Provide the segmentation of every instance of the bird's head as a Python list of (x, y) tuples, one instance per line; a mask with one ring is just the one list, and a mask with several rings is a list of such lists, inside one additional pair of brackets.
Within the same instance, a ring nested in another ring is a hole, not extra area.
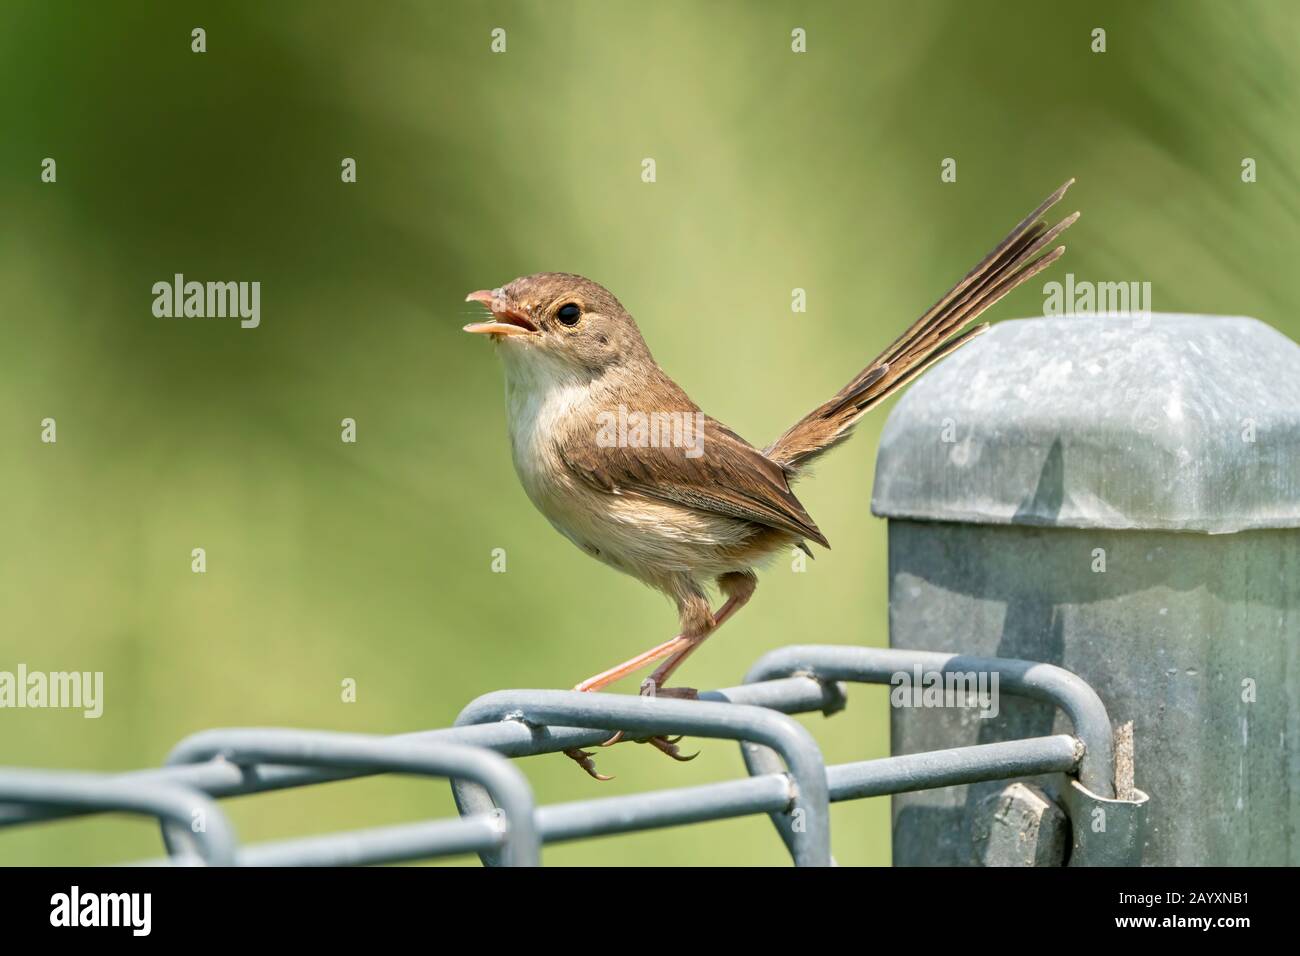
[(490, 311), (491, 319), (465, 326), (465, 332), (488, 335), (501, 346), (501, 353), (508, 366), (536, 377), (595, 378), (610, 370), (649, 360), (649, 352), (633, 319), (614, 296), (602, 286), (581, 276), (563, 273), (540, 273), (515, 279), (503, 287), (469, 293), (465, 300), (480, 303)]

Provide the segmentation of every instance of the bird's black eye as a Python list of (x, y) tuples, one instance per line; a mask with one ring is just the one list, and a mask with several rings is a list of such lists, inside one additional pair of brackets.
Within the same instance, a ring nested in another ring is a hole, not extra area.
[(559, 308), (556, 313), (557, 318), (561, 324), (571, 327), (576, 325), (581, 317), (582, 311), (579, 305), (572, 303), (567, 303)]

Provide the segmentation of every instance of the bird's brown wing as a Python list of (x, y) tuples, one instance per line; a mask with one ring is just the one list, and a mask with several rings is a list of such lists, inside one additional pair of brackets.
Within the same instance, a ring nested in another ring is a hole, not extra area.
[(569, 434), (559, 448), (560, 457), (572, 473), (591, 486), (606, 493), (639, 495), (684, 506), (700, 512), (737, 518), (788, 531), (829, 548), (829, 543), (790, 489), (784, 469), (720, 423), (704, 415), (702, 455), (690, 458), (682, 447), (603, 447), (597, 442), (595, 426)]

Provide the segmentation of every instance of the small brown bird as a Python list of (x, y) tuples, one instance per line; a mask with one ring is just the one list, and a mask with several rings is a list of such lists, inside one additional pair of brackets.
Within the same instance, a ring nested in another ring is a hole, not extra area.
[[(667, 594), (676, 604), (681, 625), (678, 636), (577, 684), (577, 690), (596, 691), (652, 663), (661, 663), (640, 688), (644, 695), (694, 696), (693, 690), (663, 686), (685, 659), (751, 598), (756, 586), (755, 567), (777, 554), (813, 543), (830, 546), (790, 487), (809, 462), (846, 439), (866, 412), (989, 326), (962, 330), (993, 304), (1059, 258), (1065, 246), (1044, 251), (1079, 217), (1077, 212), (1050, 228), (1039, 217), (1064, 196), (1070, 179), (1033, 211), (982, 261), (840, 391), (761, 451), (703, 412), (656, 363), (632, 317), (609, 291), (591, 280), (572, 274), (544, 273), (521, 277), (498, 289), (473, 292), (466, 299), (487, 306), (493, 318), (464, 327), (467, 332), (490, 335), (505, 365), (510, 440), (515, 468), (528, 497), (559, 532), (595, 558)], [(675, 739), (653, 738), (649, 742), (679, 760)], [(589, 752), (566, 752), (599, 780)], [(710, 583), (718, 587), (726, 600), (715, 613), (707, 596)]]

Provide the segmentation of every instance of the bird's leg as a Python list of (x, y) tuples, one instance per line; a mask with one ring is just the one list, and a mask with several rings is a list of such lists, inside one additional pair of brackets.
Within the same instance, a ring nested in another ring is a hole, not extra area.
[[(688, 698), (693, 699), (698, 693), (692, 688), (662, 688), (665, 682), (697, 647), (748, 602), (756, 587), (756, 577), (750, 572), (733, 572), (719, 576), (718, 583), (727, 599), (715, 614), (711, 612), (704, 594), (696, 591), (678, 601), (683, 632), (676, 637), (575, 685), (575, 690), (590, 692), (598, 691), (654, 661), (664, 661), (641, 685), (640, 695)], [(699, 754), (681, 756), (677, 746), (682, 737), (653, 736), (636, 741), (650, 744), (676, 760), (689, 761)], [(596, 780), (612, 779), (596, 771), (591, 753), (577, 748), (563, 751)], [(618, 731), (600, 746), (610, 746), (624, 740), (625, 732)]]
[(649, 664), (675, 654), (690, 644), (690, 638), (680, 635), (626, 661), (578, 683), (573, 689), (585, 692), (598, 691)]
[[(701, 644), (749, 601), (756, 587), (756, 579), (751, 573), (733, 572), (719, 578), (719, 585), (728, 598), (715, 614), (709, 614), (697, 636), (692, 637), (685, 646), (671, 654), (641, 685), (640, 692), (642, 696), (695, 699), (698, 692), (692, 688), (664, 688), (664, 683)], [(637, 741), (649, 743), (669, 756), (680, 761), (689, 761), (699, 754), (681, 757), (677, 745), (682, 737), (672, 738), (657, 736)], [(621, 730), (600, 746), (609, 746), (623, 740), (624, 734)], [(687, 616), (684, 608), (683, 615), (684, 622)]]
[[(715, 614), (711, 615), (710, 625), (682, 649), (673, 653), (642, 683), (640, 690), (642, 696), (696, 699), (698, 692), (692, 688), (665, 688), (664, 685), (669, 678), (700, 645), (748, 602), (756, 588), (756, 579), (752, 573), (735, 572), (720, 576), (718, 583), (728, 598)], [(688, 756), (681, 756), (677, 745), (682, 738), (654, 737), (644, 740), (675, 760), (688, 761), (698, 756), (698, 751)], [(621, 732), (601, 745), (607, 746), (621, 738)]]
[[(626, 661), (591, 677), (575, 685), (574, 690), (585, 692), (596, 692), (649, 664), (677, 653), (689, 645), (689, 639), (682, 634)], [(576, 747), (564, 750), (565, 755), (574, 760), (593, 778), (602, 781), (612, 779), (610, 776), (601, 774), (596, 770), (591, 753)], [(622, 737), (621, 731), (609, 742), (615, 742)]]
[(726, 601), (713, 616), (712, 626), (705, 630), (685, 647), (669, 656), (641, 685), (641, 695), (646, 696), (675, 696), (693, 699), (698, 693), (691, 688), (667, 689), (663, 686), (669, 678), (700, 645), (748, 602), (756, 588), (756, 580), (752, 574), (734, 571), (719, 578), (719, 585), (728, 596)]

